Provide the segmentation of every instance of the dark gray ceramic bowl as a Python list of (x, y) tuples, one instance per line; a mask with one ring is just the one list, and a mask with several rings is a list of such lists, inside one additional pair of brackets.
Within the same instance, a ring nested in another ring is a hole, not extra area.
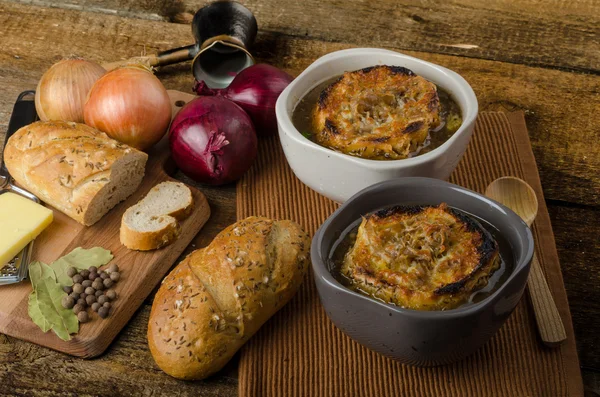
[[(526, 284), (534, 247), (532, 235), (526, 224), (511, 210), (498, 203), (470, 190), (440, 180), (427, 178), (400, 178), (379, 183), (362, 190), (347, 201), (327, 219), (317, 232), (312, 241), (311, 254), (315, 280), (322, 304), (328, 316), (339, 329), (361, 344), (372, 350), (406, 364), (426, 366), (445, 364), (458, 360), (472, 353), (487, 342), (501, 326), (513, 310), (520, 299)], [(514, 267), (508, 279), (491, 295), (480, 302), (445, 311), (421, 311), (405, 309), (378, 301), (344, 287), (332, 275), (328, 258), (334, 243), (350, 225), (362, 216), (379, 209), (395, 205), (436, 205), (444, 202), (483, 219), (497, 228), (511, 246), (514, 258)]]

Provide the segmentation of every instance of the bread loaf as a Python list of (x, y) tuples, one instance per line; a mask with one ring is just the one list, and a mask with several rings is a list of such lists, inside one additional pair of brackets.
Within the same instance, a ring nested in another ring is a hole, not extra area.
[(21, 185), (45, 202), (86, 226), (94, 224), (114, 206), (135, 192), (143, 179), (147, 158), (146, 154), (109, 138), (107, 135), (83, 124), (59, 121), (35, 122), (20, 129), (8, 140), (4, 154), (5, 163), (12, 177)]
[(149, 320), (148, 339), (150, 350), (158, 366), (171, 376), (182, 379), (203, 379), (220, 370), (246, 341), (278, 310), (288, 302), (298, 289), (308, 268), (310, 239), (297, 223), (289, 221), (276, 221), (259, 217), (251, 217), (231, 225), (216, 236), (209, 246), (191, 253), (165, 278), (154, 300)]
[(193, 198), (190, 189), (184, 184), (180, 182), (167, 181), (156, 185), (141, 201), (127, 209), (123, 215), (120, 230), (120, 242), (130, 249), (143, 251), (157, 249), (165, 246), (176, 240), (181, 233), (181, 228), (178, 221), (187, 218), (193, 209)]

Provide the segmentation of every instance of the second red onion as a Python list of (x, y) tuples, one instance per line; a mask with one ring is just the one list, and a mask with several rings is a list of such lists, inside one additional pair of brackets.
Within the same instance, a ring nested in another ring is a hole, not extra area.
[(195, 83), (194, 90), (199, 96), (221, 96), (235, 102), (247, 112), (255, 126), (257, 135), (264, 136), (274, 134), (277, 129), (277, 125), (275, 113), (275, 106), (277, 99), (281, 93), (290, 83), (293, 79), (289, 74), (270, 65), (264, 64), (256, 64), (241, 71), (225, 89), (210, 89), (203, 81)]

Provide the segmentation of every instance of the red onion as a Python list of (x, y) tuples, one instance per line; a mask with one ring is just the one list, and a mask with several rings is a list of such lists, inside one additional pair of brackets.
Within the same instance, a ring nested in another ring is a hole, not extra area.
[(277, 99), (281, 93), (290, 83), (293, 79), (290, 75), (272, 66), (265, 64), (257, 64), (240, 71), (226, 89), (211, 89), (203, 81), (195, 83), (194, 90), (200, 96), (222, 96), (234, 102), (240, 106), (247, 112), (254, 123), (258, 136), (266, 136), (276, 132), (277, 126), (275, 112), (275, 106)]
[(257, 137), (252, 123), (248, 115), (236, 104), (224, 98), (218, 97), (198, 97), (187, 104), (181, 109), (172, 122), (169, 132), (170, 145), (173, 158), (178, 167), (187, 175), (198, 182), (214, 185), (221, 185), (237, 180), (249, 169), (257, 154)]

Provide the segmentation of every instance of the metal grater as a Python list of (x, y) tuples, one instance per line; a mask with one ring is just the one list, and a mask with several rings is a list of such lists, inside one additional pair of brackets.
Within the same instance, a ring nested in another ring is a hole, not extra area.
[[(10, 137), (20, 128), (30, 124), (38, 119), (34, 101), (35, 91), (23, 91), (18, 97), (13, 109), (5, 139), (4, 147)], [(26, 278), (28, 274), (28, 267), (33, 247), (33, 240), (12, 260), (5, 266), (0, 269), (0, 285), (11, 284), (19, 282)], [(18, 194), (39, 203), (41, 202), (37, 197), (13, 184), (12, 179), (1, 157), (0, 159), (0, 194), (11, 192)]]

